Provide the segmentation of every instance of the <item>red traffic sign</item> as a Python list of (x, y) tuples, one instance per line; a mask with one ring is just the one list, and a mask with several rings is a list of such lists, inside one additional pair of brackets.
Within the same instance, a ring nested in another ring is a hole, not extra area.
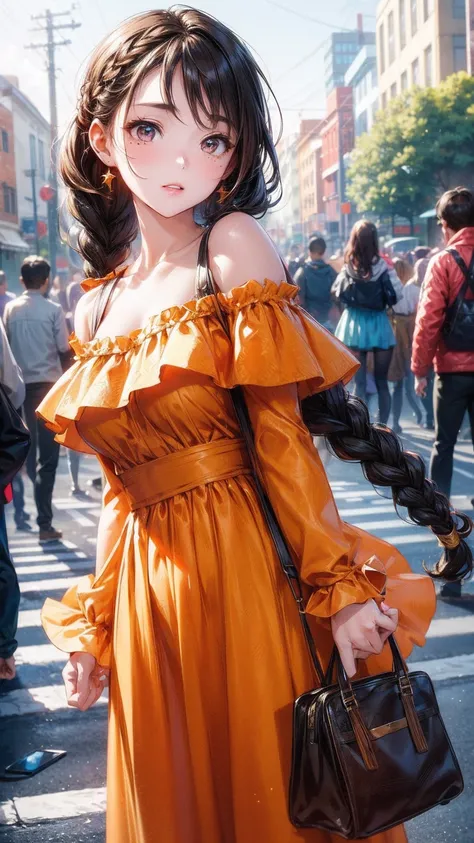
[(46, 202), (51, 201), (54, 196), (54, 192), (53, 188), (49, 185), (45, 185), (40, 188), (39, 193), (41, 199)]
[(43, 237), (46, 236), (47, 232), (47, 226), (46, 222), (39, 220), (37, 226), (37, 233), (39, 237)]

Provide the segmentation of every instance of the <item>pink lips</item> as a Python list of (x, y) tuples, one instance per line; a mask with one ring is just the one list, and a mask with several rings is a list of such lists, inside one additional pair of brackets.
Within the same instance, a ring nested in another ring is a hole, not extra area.
[(181, 185), (175, 184), (172, 184), (168, 185), (163, 185), (162, 188), (167, 191), (170, 195), (175, 195), (179, 193), (184, 189)]

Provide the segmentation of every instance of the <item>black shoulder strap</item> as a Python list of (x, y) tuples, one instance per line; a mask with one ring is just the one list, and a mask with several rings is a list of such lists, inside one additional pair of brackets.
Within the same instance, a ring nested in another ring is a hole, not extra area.
[(108, 305), (112, 295), (121, 276), (116, 276), (103, 284), (100, 288), (99, 292), (94, 301), (94, 305), (91, 317), (91, 335), (90, 339), (94, 338), (103, 319)]
[[(305, 611), (305, 604), (302, 587), (298, 572), (264, 485), (263, 477), (255, 445), (253, 431), (242, 386), (229, 389), (235, 412), (251, 461), (255, 485), (263, 513), (281, 565), (297, 605), (303, 630), (318, 680), (322, 686), (328, 681), (318, 656)], [(211, 226), (205, 233), (200, 244), (196, 283), (196, 298), (211, 295), (215, 296), (216, 312), (226, 333), (230, 336), (230, 330), (226, 316), (221, 308), (218, 296), (218, 290), (209, 268), (208, 247)], [(329, 675), (332, 674), (333, 658), (329, 666)], [(290, 275), (286, 273), (292, 284), (294, 283)]]
[(456, 298), (456, 302), (459, 300), (463, 300), (468, 287), (474, 294), (474, 250), (468, 267), (455, 248), (447, 248), (445, 251), (451, 255), (463, 273), (465, 279), (461, 288)]

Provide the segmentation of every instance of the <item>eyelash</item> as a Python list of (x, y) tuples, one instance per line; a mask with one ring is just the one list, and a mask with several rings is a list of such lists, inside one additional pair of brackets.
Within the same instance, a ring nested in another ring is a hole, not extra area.
[[(126, 124), (125, 128), (130, 134), (133, 129), (141, 126), (152, 127), (158, 132), (161, 137), (163, 133), (162, 127), (158, 124), (151, 121), (135, 120)], [(234, 147), (227, 136), (219, 133), (209, 136), (202, 141), (202, 144), (210, 140), (222, 140), (225, 145), (225, 149), (224, 152), (227, 152)], [(214, 153), (206, 153), (210, 155)]]

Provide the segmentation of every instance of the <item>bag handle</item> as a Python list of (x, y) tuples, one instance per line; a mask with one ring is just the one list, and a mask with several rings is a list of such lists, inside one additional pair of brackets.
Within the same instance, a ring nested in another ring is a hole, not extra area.
[(117, 275), (101, 286), (99, 292), (94, 301), (94, 304), (90, 322), (91, 332), (91, 341), (94, 337), (102, 321), (113, 293), (120, 279), (121, 275)]
[[(297, 606), (304, 634), (319, 683), (323, 686), (327, 683), (324, 671), (316, 651), (316, 647), (305, 612), (305, 604), (301, 582), (272, 505), (266, 491), (253, 436), (253, 432), (243, 391), (240, 385), (229, 389), (235, 412), (250, 458), (257, 492), (265, 519), (283, 571), (286, 577)], [(208, 245), (211, 226), (200, 241), (196, 282), (196, 298), (213, 295), (216, 307), (216, 313), (227, 335), (231, 337), (227, 319), (221, 307), (215, 282), (209, 267), (208, 254)]]

